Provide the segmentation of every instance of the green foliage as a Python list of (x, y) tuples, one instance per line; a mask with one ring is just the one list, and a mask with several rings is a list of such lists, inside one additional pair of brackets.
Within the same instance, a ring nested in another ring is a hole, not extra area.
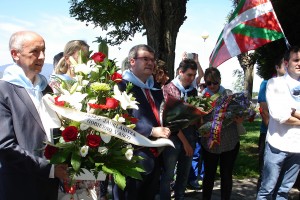
[(108, 30), (110, 28), (114, 28), (106, 34), (109, 38), (102, 39), (102, 37), (98, 37), (98, 42), (105, 40), (112, 45), (116, 45), (120, 44), (124, 41), (130, 40), (134, 35), (135, 33), (140, 32), (144, 29), (143, 26), (138, 18), (138, 4), (133, 0), (103, 0), (99, 1), (89, 0), (70, 0), (70, 13), (71, 17), (75, 17), (75, 19), (86, 23), (87, 25), (92, 24), (96, 27), (100, 27), (104, 30)]
[(234, 178), (240, 179), (247, 178), (255, 177), (256, 179), (259, 175), (258, 170), (258, 139), (259, 139), (261, 119), (257, 119), (253, 122), (248, 122), (244, 123), (244, 126), (247, 131), (246, 135), (241, 135), (240, 138), (240, 144), (241, 144), (239, 153), (237, 159), (235, 163), (234, 172)]

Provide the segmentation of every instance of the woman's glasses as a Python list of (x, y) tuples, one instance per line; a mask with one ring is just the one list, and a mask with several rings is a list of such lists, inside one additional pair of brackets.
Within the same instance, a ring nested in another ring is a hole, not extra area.
[(209, 81), (207, 81), (206, 84), (207, 86), (211, 86), (213, 84), (214, 85), (218, 85), (220, 83), (217, 81), (213, 81), (215, 82)]

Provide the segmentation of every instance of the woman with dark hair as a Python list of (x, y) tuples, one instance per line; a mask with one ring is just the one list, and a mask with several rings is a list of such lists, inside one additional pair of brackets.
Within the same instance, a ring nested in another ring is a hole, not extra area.
[[(232, 190), (232, 175), (234, 164), (238, 154), (240, 145), (239, 136), (237, 129), (237, 123), (240, 123), (244, 120), (241, 118), (233, 119), (234, 123), (222, 128), (220, 135), (220, 144), (217, 144), (211, 147), (209, 145), (209, 136), (205, 135), (201, 137), (201, 143), (203, 151), (204, 168), (203, 189), (203, 200), (210, 200), (212, 195), (214, 184), (215, 177), (218, 164), (220, 165), (221, 187), (221, 199), (228, 200), (230, 199)], [(221, 84), (221, 74), (217, 68), (207, 68), (204, 74), (204, 79), (206, 87), (202, 92), (202, 94), (209, 93), (211, 96), (218, 93), (222, 94), (223, 93), (228, 92)], [(204, 117), (204, 121), (211, 121), (213, 116), (209, 115)]]

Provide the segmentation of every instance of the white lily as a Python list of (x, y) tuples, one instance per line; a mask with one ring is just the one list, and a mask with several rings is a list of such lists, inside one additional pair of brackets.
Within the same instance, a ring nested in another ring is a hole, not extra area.
[(127, 149), (126, 153), (125, 151), (125, 156), (127, 160), (131, 160), (133, 156), (133, 150), (131, 149)]
[(137, 126), (135, 124), (134, 124), (125, 125), (129, 128), (133, 129)]
[(88, 65), (84, 64), (79, 64), (74, 67), (75, 73), (81, 72), (86, 75), (90, 74), (91, 70), (91, 69)]
[(88, 153), (89, 146), (85, 145), (81, 147), (80, 151), (80, 155), (83, 157), (85, 157)]
[(108, 143), (109, 143), (111, 139), (111, 135), (104, 133), (102, 133), (101, 131), (100, 136), (103, 142)]
[(114, 118), (111, 120), (113, 120), (120, 123), (124, 123), (125, 122), (125, 118), (124, 118), (120, 116), (118, 115), (120, 114), (116, 114)]
[(107, 147), (102, 147), (104, 146), (98, 148), (98, 152), (103, 155), (103, 154), (107, 154), (108, 150)]
[(81, 100), (82, 101), (87, 95), (88, 94), (83, 94), (79, 92), (75, 92), (72, 94), (71, 94), (66, 90), (65, 89), (64, 94), (62, 94), (58, 99), (58, 101), (63, 101), (67, 102), (73, 107), (77, 110), (81, 110), (82, 106)]
[(82, 80), (82, 86), (86, 86), (90, 83), (89, 82), (88, 80)]
[(80, 125), (80, 130), (84, 130), (83, 131), (88, 129), (89, 127), (89, 125), (82, 123)]
[(138, 107), (137, 105), (138, 103), (132, 95), (133, 94), (129, 94), (129, 96), (125, 91), (123, 92), (120, 91), (117, 85), (115, 85), (114, 88), (114, 93), (113, 97), (119, 101), (122, 108), (125, 110), (129, 108), (133, 109), (137, 109), (138, 111)]
[(96, 109), (91, 108), (89, 105), (89, 103), (94, 104), (98, 101), (95, 99), (90, 99), (87, 104), (87, 113), (92, 113), (93, 114), (95, 110)]

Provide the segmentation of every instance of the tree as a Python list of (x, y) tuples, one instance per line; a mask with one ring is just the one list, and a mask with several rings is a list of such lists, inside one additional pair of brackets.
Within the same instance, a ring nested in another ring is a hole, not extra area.
[(169, 75), (171, 79), (174, 77), (174, 72), (175, 52), (177, 35), (181, 26), (186, 18), (186, 6), (187, 0), (103, 0), (99, 1), (91, 0), (71, 0), (70, 15), (77, 20), (86, 22), (87, 25), (92, 24), (96, 27), (100, 27), (105, 30), (110, 30), (107, 34), (107, 38), (98, 37), (98, 41), (105, 40), (112, 45), (116, 45), (132, 38), (136, 33), (144, 31), (147, 36), (147, 44), (154, 48), (156, 50), (158, 58), (166, 62)]
[(237, 69), (233, 71), (233, 77), (234, 77), (238, 78), (236, 80), (232, 85), (235, 92), (240, 92), (244, 91), (244, 72), (241, 70)]

